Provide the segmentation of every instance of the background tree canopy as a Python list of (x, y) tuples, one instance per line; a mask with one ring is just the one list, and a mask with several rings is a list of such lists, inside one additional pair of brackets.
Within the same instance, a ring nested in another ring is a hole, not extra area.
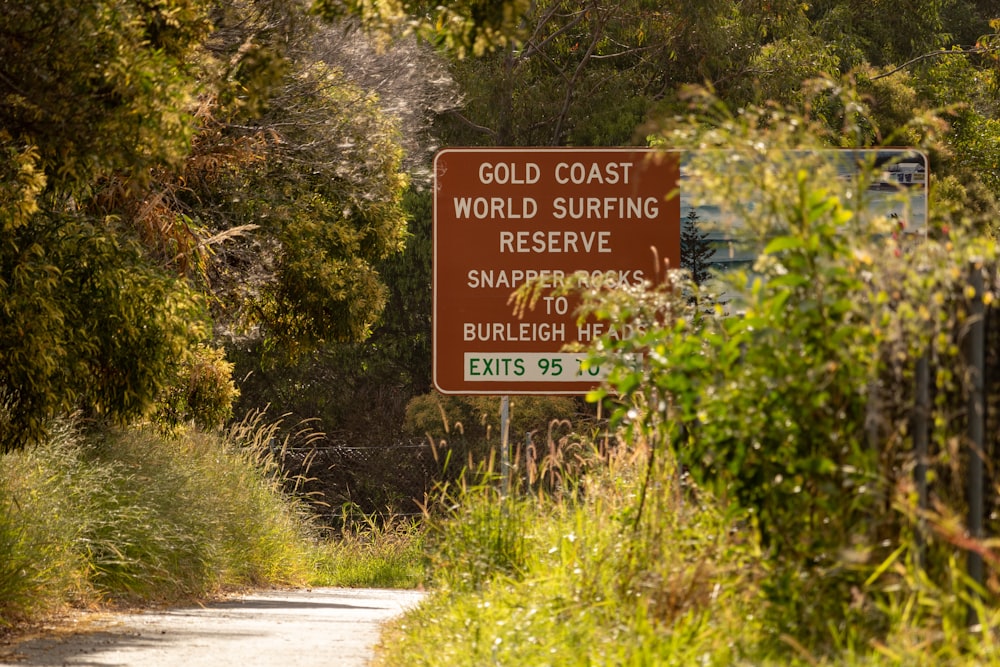
[[(39, 2), (7, 2), (0, 30), (0, 448), (18, 447), (40, 436), (50, 416), (72, 411), (125, 422), (146, 417), (205, 344), (228, 351), (242, 393), (239, 411), (265, 407), (321, 420), (324, 429), (371, 429), (370, 420), (352, 420), (359, 395), (368, 398), (364, 409), (400, 431), (407, 400), (429, 390), (430, 245), (429, 162), (435, 149), (444, 145), (642, 145), (663, 119), (688, 111), (687, 85), (707, 85), (731, 108), (753, 103), (809, 104), (843, 145), (901, 145), (932, 135), (936, 206), (990, 229), (1000, 212), (1000, 94), (996, 7), (986, 0), (953, 0), (905, 5), (839, 0), (804, 3), (787, 0), (467, 1), (461, 3), (237, 0), (105, 0), (81, 5), (64, 0)], [(806, 81), (822, 75), (858, 89), (851, 105), (837, 90), (820, 96)], [(932, 110), (942, 111), (947, 125), (911, 122)], [(862, 111), (867, 123), (844, 124), (845, 117)]]

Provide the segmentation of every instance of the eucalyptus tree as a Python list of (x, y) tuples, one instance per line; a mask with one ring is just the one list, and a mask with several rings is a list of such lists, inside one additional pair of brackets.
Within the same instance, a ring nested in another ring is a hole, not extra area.
[(865, 63), (875, 66), (898, 65), (932, 51), (955, 44), (972, 45), (978, 37), (986, 32), (990, 12), (995, 10), (988, 2), (969, 0), (946, 0), (910, 3), (896, 7), (860, 0), (819, 0), (809, 4), (807, 14), (815, 26), (815, 32), (833, 47), (844, 68), (852, 68)]

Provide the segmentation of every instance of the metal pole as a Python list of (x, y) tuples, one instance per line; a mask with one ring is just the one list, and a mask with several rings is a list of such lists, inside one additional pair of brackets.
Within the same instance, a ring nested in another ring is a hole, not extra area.
[[(968, 527), (971, 539), (980, 540), (984, 537), (984, 443), (985, 421), (984, 383), (985, 367), (985, 325), (983, 295), (983, 279), (981, 270), (973, 264), (970, 271), (971, 285), (975, 291), (970, 310), (968, 349), (971, 386), (969, 390), (968, 407), (968, 432), (971, 450), (969, 455), (968, 494), (969, 512)], [(968, 556), (968, 572), (971, 579), (982, 589), (985, 577), (983, 556), (976, 551), (970, 550)], [(977, 625), (979, 621), (976, 609), (970, 606), (968, 620), (970, 625)]]
[(510, 466), (509, 435), (510, 413), (510, 398), (508, 394), (501, 397), (500, 413), (501, 427), (501, 458), (502, 494), (505, 498), (508, 495), (510, 486)]

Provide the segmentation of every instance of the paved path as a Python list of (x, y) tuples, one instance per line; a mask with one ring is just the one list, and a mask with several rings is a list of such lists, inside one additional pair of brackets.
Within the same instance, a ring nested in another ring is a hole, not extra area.
[(323, 589), (261, 592), (203, 606), (150, 611), (134, 614), (111, 614), (89, 617), (75, 629), (63, 628), (51, 636), (26, 639), (11, 646), (0, 647), (0, 665), (108, 667), (221, 667), (231, 665), (239, 667), (362, 667), (368, 663), (379, 637), (380, 624), (419, 602), (422, 594), (414, 591), (327, 588)]

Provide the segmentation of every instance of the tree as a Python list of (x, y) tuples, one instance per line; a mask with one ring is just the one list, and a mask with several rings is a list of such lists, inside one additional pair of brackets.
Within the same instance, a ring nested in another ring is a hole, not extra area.
[[(455, 75), (468, 97), (461, 114), (453, 113), (448, 138), (459, 144), (508, 145), (627, 145), (642, 142), (643, 126), (658, 109), (677, 109), (676, 91), (684, 84), (710, 82), (721, 92), (748, 101), (755, 93), (751, 83), (776, 67), (798, 73), (810, 62), (810, 74), (817, 69), (809, 56), (819, 48), (810, 43), (809, 54), (802, 54), (802, 35), (808, 26), (799, 2), (769, 2), (765, 9), (755, 3), (721, 0), (706, 2), (606, 2), (599, 0), (577, 3), (557, 1), (534, 3), (524, 17), (526, 27), (520, 41), (473, 60), (468, 59), (455, 63)], [(757, 61), (765, 44), (780, 44), (766, 61)]]
[(219, 298), (241, 326), (261, 326), (262, 332), (294, 350), (299, 345), (304, 351), (324, 342), (355, 340), (366, 338), (385, 301), (384, 289), (374, 270), (374, 263), (401, 249), (406, 225), (399, 204), (406, 178), (399, 172), (400, 156), (392, 125), (378, 113), (375, 100), (345, 82), (339, 73), (319, 64), (300, 72), (270, 113), (242, 128), (224, 131), (227, 139), (237, 145), (242, 141), (260, 142), (256, 161), (219, 172), (218, 180), (198, 182), (188, 203), (217, 234), (236, 225), (258, 225), (253, 234), (230, 245), (217, 255), (211, 274)]
[(681, 232), (681, 265), (691, 273), (691, 278), (695, 284), (701, 286), (710, 278), (710, 260), (715, 251), (707, 240), (709, 234), (698, 228), (698, 216), (696, 210), (692, 208), (682, 223)]
[(197, 110), (198, 133), (180, 170), (158, 172), (150, 192), (133, 193), (124, 188), (106, 188), (94, 203), (102, 213), (121, 216), (159, 260), (188, 278), (209, 294), (217, 328), (228, 337), (263, 336), (268, 351), (296, 356), (329, 342), (360, 340), (368, 335), (385, 302), (385, 290), (373, 265), (401, 248), (406, 230), (400, 202), (407, 178), (400, 172), (400, 152), (395, 124), (379, 110), (377, 98), (352, 84), (340, 69), (323, 62), (322, 42), (329, 35), (303, 5), (248, 1), (235, 14), (227, 4), (214, 13), (215, 31), (204, 47), (222, 72), (202, 97)]
[(101, 180), (117, 173), (129, 189), (142, 189), (152, 168), (180, 162), (195, 130), (185, 109), (198, 85), (187, 61), (209, 29), (205, 7), (196, 2), (168, 1), (152, 5), (140, 2), (94, 3), (13, 3), (0, 18), (0, 309), (0, 451), (19, 447), (40, 437), (50, 416), (81, 407), (96, 415), (125, 420), (145, 413), (189, 346), (205, 337), (204, 302), (181, 280), (146, 257), (141, 246), (124, 229), (117, 218), (93, 215), (85, 203)]
[(294, 354), (331, 340), (357, 340), (368, 335), (387, 297), (373, 265), (401, 248), (406, 228), (400, 202), (405, 183), (394, 125), (379, 113), (375, 99), (348, 82), (342, 74), (307, 53), (317, 24), (305, 4), (250, 0), (234, 3), (188, 0), (98, 2), (81, 6), (58, 0), (53, 3), (17, 3), (0, 17), (0, 332), (0, 449), (19, 447), (43, 435), (46, 421), (56, 414), (81, 408), (93, 415), (126, 421), (150, 414), (154, 402), (210, 333), (209, 308), (222, 331), (248, 325)]
[(865, 63), (877, 66), (901, 63), (915, 56), (943, 47), (953, 40), (978, 36), (986, 30), (985, 12), (981, 13), (966, 0), (945, 0), (929, 3), (912, 3), (898, 8), (862, 0), (823, 0), (809, 4), (808, 14), (815, 26), (815, 32), (826, 42), (833, 45), (844, 69), (851, 69)]
[(0, 18), (0, 127), (5, 130), (4, 145), (33, 146), (51, 187), (66, 191), (93, 178), (117, 170), (141, 180), (150, 168), (182, 159), (194, 130), (186, 111), (197, 85), (191, 63), (196, 49), (210, 29), (206, 4), (192, 0), (167, 0), (153, 4), (136, 1), (84, 3), (59, 0), (45, 3), (9, 2)]
[(356, 87), (376, 96), (381, 113), (396, 119), (399, 129), (399, 141), (403, 151), (403, 168), (410, 177), (412, 186), (419, 190), (429, 185), (431, 176), (429, 166), (441, 141), (434, 133), (434, 122), (437, 116), (459, 106), (461, 95), (448, 70), (448, 63), (443, 55), (415, 37), (400, 38), (383, 45), (356, 26), (353, 21), (320, 28), (309, 47), (315, 57), (337, 69)]
[(230, 357), (237, 363), (237, 375), (243, 379), (237, 412), (251, 411), (269, 403), (278, 414), (289, 414), (288, 424), (314, 419), (317, 428), (329, 434), (336, 432), (356, 442), (385, 444), (399, 439), (408, 399), (428, 391), (431, 381), (431, 197), (427, 190), (420, 193), (408, 192), (404, 204), (410, 221), (407, 246), (402, 254), (388, 258), (377, 265), (380, 277), (389, 289), (387, 305), (371, 336), (364, 340), (323, 345), (306, 357), (296, 359), (280, 358), (263, 365), (260, 358), (267, 357), (262, 339), (242, 340), (230, 347)]
[[(397, 136), (405, 150), (402, 163), (411, 179), (401, 204), (407, 224), (405, 250), (371, 263), (386, 288), (386, 305), (367, 338), (360, 340), (327, 341), (300, 358), (281, 358), (267, 351), (267, 341), (259, 337), (235, 337), (229, 351), (243, 380), (238, 411), (249, 410), (269, 403), (276, 412), (290, 414), (289, 424), (302, 419), (315, 419), (318, 428), (327, 432), (349, 433), (352, 441), (388, 442), (398, 438), (406, 403), (413, 395), (425, 392), (430, 387), (431, 235), (430, 161), (437, 144), (431, 125), (434, 113), (454, 105), (458, 99), (441, 58), (414, 39), (398, 39), (380, 48), (362, 31), (338, 26), (319, 26), (309, 41), (309, 55), (344, 74), (340, 86), (373, 92), (374, 112), (394, 120), (402, 132)], [(344, 121), (344, 126), (364, 122), (359, 118)], [(238, 246), (229, 245), (222, 252), (233, 253)]]
[(523, 42), (455, 65), (456, 77), (469, 97), (462, 114), (454, 113), (448, 132), (455, 142), (494, 145), (591, 145), (631, 143), (636, 128), (643, 120), (652, 98), (662, 90), (675, 32), (680, 29), (673, 15), (642, 7), (641, 2), (612, 3), (590, 0), (584, 4), (560, 2), (538, 3), (525, 16), (527, 28)]

